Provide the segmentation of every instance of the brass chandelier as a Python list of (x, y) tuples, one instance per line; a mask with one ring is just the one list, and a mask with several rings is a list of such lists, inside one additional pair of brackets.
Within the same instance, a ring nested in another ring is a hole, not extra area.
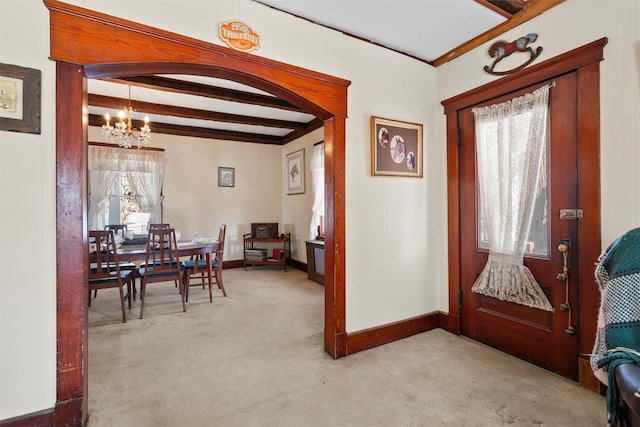
[(119, 119), (115, 124), (115, 126), (111, 125), (111, 117), (109, 113), (105, 113), (105, 123), (102, 127), (102, 133), (106, 140), (111, 143), (115, 143), (124, 148), (131, 148), (134, 144), (139, 148), (145, 148), (149, 146), (151, 135), (151, 130), (149, 124), (149, 117), (145, 115), (144, 122), (144, 126), (139, 130), (134, 129), (132, 125), (132, 118), (136, 114), (131, 105), (131, 86), (129, 86), (129, 105), (118, 114)]

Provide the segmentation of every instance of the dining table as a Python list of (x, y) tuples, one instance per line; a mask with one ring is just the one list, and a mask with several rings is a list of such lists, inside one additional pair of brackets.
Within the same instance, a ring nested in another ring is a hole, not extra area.
[[(216, 239), (199, 238), (191, 241), (177, 241), (178, 251), (179, 258), (204, 255), (208, 266), (207, 272), (209, 283), (211, 283), (213, 274), (211, 254), (216, 252), (220, 246), (220, 242)], [(124, 261), (133, 262), (140, 261), (144, 262), (146, 259), (146, 243), (134, 244), (127, 244), (126, 239), (118, 248), (118, 257), (120, 262)]]

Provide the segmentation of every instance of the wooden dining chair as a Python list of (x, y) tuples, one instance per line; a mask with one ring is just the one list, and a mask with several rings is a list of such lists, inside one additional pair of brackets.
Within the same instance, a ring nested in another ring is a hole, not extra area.
[(204, 255), (185, 261), (185, 267), (183, 275), (183, 280), (185, 292), (185, 301), (188, 302), (189, 290), (190, 286), (201, 286), (204, 288), (208, 283), (210, 302), (213, 300), (212, 285), (216, 284), (226, 298), (227, 294), (223, 282), (222, 273), (224, 250), (224, 243), (226, 235), (226, 224), (221, 224), (218, 238), (219, 244), (218, 249), (210, 255), (212, 266), (212, 280), (208, 281), (208, 268), (207, 261)]
[[(123, 323), (126, 322), (126, 314), (124, 301), (126, 296), (128, 303), (128, 308), (131, 309), (131, 302), (133, 275), (133, 271), (129, 270), (121, 270), (115, 243), (115, 236), (113, 230), (108, 230), (104, 231), (89, 231), (89, 252), (87, 268), (88, 268), (88, 288), (89, 306), (91, 302), (91, 291), (100, 289), (115, 288), (119, 289)], [(124, 288), (125, 284), (127, 289), (125, 294)]]
[[(109, 225), (105, 225), (104, 230), (106, 231), (110, 230), (114, 231), (114, 235), (116, 238), (115, 242), (118, 242), (117, 236), (120, 235), (121, 240), (120, 241), (124, 240), (127, 234), (127, 224), (111, 224)], [(134, 263), (126, 261), (120, 261), (119, 264), (120, 270), (129, 270), (135, 273), (132, 277), (133, 298), (135, 302), (136, 294), (135, 272), (138, 266)], [(94, 290), (94, 298), (98, 297), (97, 296), (97, 289)]]
[(185, 264), (180, 261), (175, 232), (174, 228), (154, 228), (149, 230), (144, 264), (138, 270), (138, 275), (141, 283), (140, 298), (141, 305), (140, 312), (140, 319), (143, 319), (143, 314), (147, 283), (151, 283), (171, 281), (177, 281), (179, 285), (179, 291), (182, 301), (183, 311), (186, 311), (185, 297), (182, 282), (182, 276)]

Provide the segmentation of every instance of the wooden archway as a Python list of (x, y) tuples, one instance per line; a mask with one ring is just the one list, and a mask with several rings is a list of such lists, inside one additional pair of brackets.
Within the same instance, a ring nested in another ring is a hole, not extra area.
[(270, 92), (302, 108), (325, 121), (325, 192), (326, 198), (325, 307), (324, 338), (326, 351), (336, 358), (346, 355), (345, 303), (345, 123), (347, 112), (347, 88), (351, 82), (334, 77), (251, 55), (52, 0), (43, 0), (50, 13), (50, 58), (56, 62), (56, 203), (57, 235), (56, 252), (57, 274), (57, 393), (54, 414), (54, 425), (84, 425), (87, 414), (87, 315), (85, 264), (87, 237), (87, 179), (87, 78), (177, 73), (202, 75), (233, 80)]

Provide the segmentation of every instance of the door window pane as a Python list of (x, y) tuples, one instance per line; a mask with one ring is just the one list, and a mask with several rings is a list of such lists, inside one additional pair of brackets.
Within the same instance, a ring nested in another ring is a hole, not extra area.
[[(543, 156), (536, 197), (535, 205), (531, 224), (524, 253), (525, 256), (543, 256), (545, 257), (549, 255), (549, 222), (548, 218), (549, 202), (548, 185), (548, 157), (546, 151)], [(488, 250), (489, 246), (488, 235), (484, 219), (479, 215), (478, 234), (478, 248)], [(479, 204), (480, 202), (480, 196), (478, 191), (477, 198)]]

